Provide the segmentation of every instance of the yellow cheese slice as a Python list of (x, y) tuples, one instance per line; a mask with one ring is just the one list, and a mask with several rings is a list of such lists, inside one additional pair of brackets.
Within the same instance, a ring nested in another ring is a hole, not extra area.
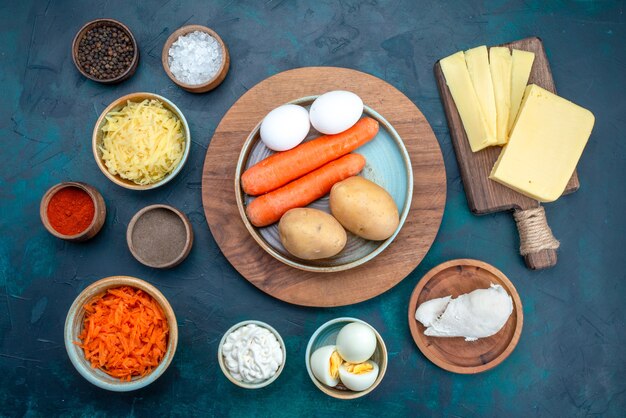
[(495, 137), (496, 131), (496, 107), (494, 93), (487, 48), (483, 45), (469, 50), (465, 52), (465, 59), (469, 74), (489, 130), (490, 134)]
[(511, 103), (511, 66), (512, 60), (510, 52), (507, 47), (491, 47), (489, 52), (491, 73), (492, 77), (496, 107), (497, 118), (496, 121), (496, 144), (501, 145), (506, 144), (508, 139), (508, 122)]
[(595, 119), (591, 112), (536, 85), (530, 85), (526, 88), (519, 113), (512, 130), (509, 142), (502, 150), (490, 174), (490, 178), (523, 194), (541, 202), (551, 202), (561, 196), (576, 166), (591, 133)]
[(488, 146), (495, 144), (495, 136), (490, 133), (487, 123), (483, 114), (475, 91), (474, 90), (466, 64), (463, 51), (458, 52), (439, 61), (440, 65), (450, 91), (462, 121), (472, 151), (476, 152)]
[(507, 131), (509, 134), (518, 112), (526, 86), (528, 82), (535, 55), (532, 52), (513, 49), (512, 54), (511, 85), (511, 97), (510, 108)]

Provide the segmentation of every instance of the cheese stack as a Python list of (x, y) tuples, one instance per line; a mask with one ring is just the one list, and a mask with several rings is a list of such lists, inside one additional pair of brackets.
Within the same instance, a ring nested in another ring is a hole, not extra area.
[(493, 47), (488, 50), (486, 46), (480, 46), (464, 52), (460, 51), (440, 61), (440, 65), (464, 126), (472, 151), (476, 152), (492, 145), (503, 145), (508, 142), (509, 134), (518, 112), (524, 90), (528, 81), (534, 59), (534, 53), (513, 49), (513, 55), (507, 47)]
[(441, 60), (440, 65), (462, 121), (472, 151), (476, 152), (492, 145), (504, 146), (491, 172), (489, 178), (533, 199), (542, 202), (551, 202), (561, 196), (575, 168), (587, 142), (594, 124), (594, 117), (591, 112), (536, 85), (527, 86), (534, 60), (534, 53), (513, 49), (512, 54), (507, 47), (493, 47), (488, 50), (484, 45), (464, 52), (459, 52)]

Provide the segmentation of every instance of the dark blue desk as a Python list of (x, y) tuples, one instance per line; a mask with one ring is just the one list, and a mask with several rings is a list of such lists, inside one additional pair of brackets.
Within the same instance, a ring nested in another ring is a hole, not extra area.
[[(446, 415), (451, 416), (623, 416), (626, 409), (625, 208), (626, 59), (624, 1), (585, 2), (493, 1), (416, 3), (411, 1), (240, 2), (236, 1), (105, 1), (5, 1), (0, 7), (2, 69), (0, 203), (0, 415), (17, 416), (173, 415), (288, 416)], [(369, 302), (337, 309), (307, 309), (288, 305), (263, 294), (238, 275), (221, 254), (206, 225), (200, 195), (202, 166), (207, 146), (220, 119), (239, 96), (262, 79), (286, 69), (315, 65), (345, 66), (368, 72), (389, 81), (414, 101), (429, 119), (444, 152), (448, 182), (448, 200), (439, 236), (423, 263), (397, 287)], [(476, 217), (469, 213), (431, 67), (439, 57), (476, 45), (501, 43), (533, 35), (544, 38), (559, 94), (594, 111), (598, 121), (579, 167), (582, 189), (546, 207), (549, 222), (562, 244), (557, 268), (531, 273), (517, 253), (517, 233), (510, 214)], [(441, 262), (458, 257), (478, 258), (497, 266), (515, 282), (524, 303), (525, 324), (520, 343), (508, 360), (492, 371), (476, 376), (461, 376), (445, 372), (427, 361), (413, 344), (406, 321), (406, 307), (410, 292), (424, 273)], [(152, 387), (133, 393), (107, 393), (87, 383), (72, 367), (63, 347), (62, 331), (67, 309), (80, 290), (99, 278), (118, 274), (137, 276), (157, 285), (169, 299), (177, 314), (181, 333), (178, 352), (170, 369)], [(190, 121), (193, 141), (189, 162), (175, 181), (155, 192), (138, 193), (114, 186), (98, 171), (91, 154), (91, 131), (99, 113), (115, 98), (133, 91), (153, 91), (174, 100)], [(355, 316), (371, 322), (385, 337), (391, 358), (388, 372), (380, 387), (367, 398), (344, 403), (325, 396), (312, 385), (304, 367), (304, 350), (309, 337), (321, 323), (338, 316)], [(216, 361), (217, 345), (224, 331), (236, 322), (250, 317), (271, 323), (284, 335), (288, 350), (286, 370), (271, 387), (257, 391), (242, 391), (223, 378)], [(188, 22), (214, 27), (231, 49), (232, 68), (225, 82), (216, 91), (202, 95), (187, 94), (169, 81), (161, 66), (161, 49), (169, 33)], [(126, 23), (138, 38), (142, 57), (136, 76), (119, 86), (107, 87), (86, 80), (74, 69), (70, 54), (71, 38), (85, 21), (98, 17), (114, 17)], [(173, 204), (189, 214), (197, 237), (190, 257), (174, 271), (159, 271), (144, 267), (134, 260), (126, 247), (125, 230), (130, 218), (140, 207), (159, 202)], [(110, 209), (103, 232), (85, 245), (59, 241), (45, 231), (38, 218), (39, 201), (47, 187), (69, 179), (86, 181), (101, 190)]]

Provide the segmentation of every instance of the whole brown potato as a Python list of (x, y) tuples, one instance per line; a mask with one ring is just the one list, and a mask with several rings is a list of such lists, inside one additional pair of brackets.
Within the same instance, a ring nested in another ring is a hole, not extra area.
[(399, 224), (399, 212), (394, 200), (388, 192), (376, 184), (359, 176), (354, 176), (335, 184), (332, 188), (330, 194), (330, 207), (332, 215), (349, 231), (363, 238), (371, 240), (384, 240), (392, 236)]
[(295, 208), (285, 213), (280, 220), (278, 227), (279, 235), (282, 243), (286, 250), (293, 255), (302, 259), (309, 260), (321, 259), (333, 256), (340, 252), (345, 246), (347, 238), (346, 232), (339, 222), (331, 215), (320, 210), (308, 208)]

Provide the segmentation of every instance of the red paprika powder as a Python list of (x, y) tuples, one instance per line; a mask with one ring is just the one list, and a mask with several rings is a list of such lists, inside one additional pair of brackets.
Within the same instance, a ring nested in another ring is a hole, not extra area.
[(95, 212), (95, 206), (93, 201), (87, 192), (77, 187), (64, 187), (53, 195), (50, 200), (47, 209), (47, 215), (50, 225), (59, 233), (70, 236), (78, 234), (87, 229), (93, 220)]

